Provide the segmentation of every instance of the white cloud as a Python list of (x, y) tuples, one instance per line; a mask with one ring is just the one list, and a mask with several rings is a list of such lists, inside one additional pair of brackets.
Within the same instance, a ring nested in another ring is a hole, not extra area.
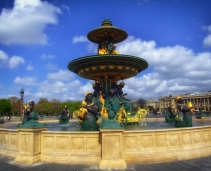
[(84, 36), (75, 36), (72, 41), (74, 44), (75, 44), (79, 42), (88, 42), (88, 39)]
[(30, 65), (27, 65), (26, 71), (27, 70), (34, 70), (34, 67)]
[(24, 64), (25, 62), (25, 60), (21, 57), (18, 56), (14, 56), (10, 58), (9, 61), (9, 67), (11, 68), (15, 68), (19, 66), (20, 64)]
[(54, 59), (56, 57), (54, 55), (50, 55), (42, 54), (41, 57), (41, 59)]
[(14, 7), (13, 9), (2, 9), (2, 12), (0, 16), (0, 43), (8, 45), (13, 44), (48, 44), (48, 39), (46, 34), (44, 34), (44, 31), (48, 24), (54, 24), (54, 25), (58, 23), (57, 14), (61, 14), (61, 10), (46, 1), (34, 0), (15, 0)]
[(211, 47), (211, 34), (207, 36), (206, 36), (203, 41), (204, 46), (209, 47)]
[(118, 44), (117, 49), (121, 54), (127, 54), (137, 56), (141, 58), (146, 60), (149, 64), (149, 68), (144, 72), (145, 74), (140, 73), (135, 77), (125, 80), (126, 85), (123, 90), (126, 94), (127, 93), (129, 98), (136, 99), (141, 97), (145, 98), (154, 97), (158, 97), (162, 95), (167, 95), (167, 90), (169, 94), (170, 93), (175, 94), (188, 93), (191, 85), (191, 92), (197, 91), (206, 92), (210, 86), (211, 80), (210, 70), (211, 66), (211, 53), (206, 52), (194, 54), (192, 50), (178, 45), (171, 47), (165, 47), (157, 48), (154, 41), (143, 41), (140, 39), (136, 39), (130, 35), (127, 40), (123, 43)]
[(208, 35), (204, 38), (203, 43), (204, 46), (207, 47), (211, 47), (211, 25), (209, 26), (204, 26), (203, 29), (204, 30), (208, 31)]
[(1, 50), (0, 51), (0, 67), (5, 66), (7, 64), (8, 60), (9, 59), (7, 54)]
[(17, 76), (14, 81), (15, 84), (27, 85), (28, 86), (35, 85), (36, 78), (30, 77), (22, 77), (22, 78), (18, 76)]
[(47, 79), (51, 80), (55, 80), (60, 81), (60, 80), (63, 81), (67, 81), (74, 77), (74, 73), (71, 72), (66, 70), (59, 70), (58, 72), (52, 73), (47, 74)]
[(61, 7), (65, 9), (69, 12), (70, 12), (70, 9), (67, 5), (61, 4)]
[(79, 80), (75, 80), (67, 83), (62, 82), (64, 81), (55, 81), (53, 82), (49, 81), (45, 81), (39, 84), (40, 86), (38, 92), (33, 95), (33, 99), (41, 98), (45, 97), (49, 99), (59, 99), (62, 101), (70, 100), (74, 101), (76, 100), (80, 100), (84, 99), (84, 94), (89, 91), (92, 91), (92, 85), (89, 83), (82, 85), (82, 84)]
[(57, 64), (54, 64), (48, 63), (46, 66), (47, 69), (50, 70), (58, 70), (58, 68)]

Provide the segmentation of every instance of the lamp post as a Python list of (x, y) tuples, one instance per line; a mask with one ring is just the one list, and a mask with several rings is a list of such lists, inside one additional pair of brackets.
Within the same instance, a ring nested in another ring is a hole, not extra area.
[(21, 101), (21, 105), (19, 106), (21, 106), (21, 110), (19, 111), (21, 111), (20, 115), (20, 119), (22, 122), (22, 116), (23, 102), (24, 92), (22, 88), (20, 92)]

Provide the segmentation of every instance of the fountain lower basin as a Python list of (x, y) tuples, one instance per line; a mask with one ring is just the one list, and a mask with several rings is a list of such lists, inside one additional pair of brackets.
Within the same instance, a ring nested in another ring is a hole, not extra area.
[[(193, 124), (198, 123), (202, 124), (197, 126), (182, 128), (170, 128), (142, 129), (136, 129), (136, 126), (129, 126), (130, 129), (120, 130), (102, 130), (94, 132), (82, 132), (77, 130), (73, 131), (57, 131), (42, 129), (32, 130), (34, 129), (10, 129), (0, 128), (0, 155), (5, 156), (13, 157), (16, 162), (30, 164), (42, 161), (43, 162), (78, 164), (99, 164), (103, 168), (124, 168), (126, 164), (139, 163), (162, 162), (195, 158), (211, 155), (211, 131), (210, 118), (197, 120), (193, 119)], [(159, 124), (165, 122), (163, 118), (147, 118), (143, 123), (157, 122)], [(145, 126), (141, 124), (140, 128), (144, 128)], [(74, 122), (70, 122), (70, 124), (74, 124)], [(55, 120), (54, 123), (59, 122)], [(50, 124), (53, 121), (49, 121)]]

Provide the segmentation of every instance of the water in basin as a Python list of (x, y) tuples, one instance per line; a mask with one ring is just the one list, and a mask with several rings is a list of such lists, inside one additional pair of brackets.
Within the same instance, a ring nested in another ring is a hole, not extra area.
[[(160, 120), (157, 120), (156, 118), (154, 119), (147, 120), (143, 121), (140, 121), (138, 125), (128, 125), (123, 129), (126, 130), (148, 130), (165, 129), (173, 129), (175, 128), (174, 123), (167, 123), (164, 119)], [(81, 125), (80, 127), (80, 123), (76, 121), (77, 122), (69, 122), (68, 124), (64, 125), (60, 125), (59, 122), (48, 122), (47, 125), (47, 131), (80, 131)], [(196, 120), (193, 120), (193, 127), (204, 126), (206, 126), (211, 125), (211, 120), (207, 119), (200, 119)], [(9, 129), (17, 129), (17, 125), (5, 125), (4, 128)]]

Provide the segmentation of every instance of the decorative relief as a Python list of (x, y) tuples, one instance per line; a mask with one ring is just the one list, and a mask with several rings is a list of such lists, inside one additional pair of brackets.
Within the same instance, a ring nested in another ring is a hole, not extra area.
[(16, 146), (17, 148), (18, 144), (18, 140), (17, 142), (18, 136), (17, 134), (10, 134), (10, 139), (9, 143), (10, 141), (9, 145), (12, 146)]
[(109, 66), (109, 69), (112, 70), (113, 70), (115, 66)]
[(201, 141), (201, 132), (197, 131), (198, 132), (193, 132), (193, 143), (200, 143)]
[(30, 153), (30, 149), (31, 139), (29, 134), (21, 134), (20, 137), (20, 151), (22, 152), (26, 152)]
[(155, 135), (155, 146), (158, 147), (167, 147), (167, 135), (166, 134), (164, 135)]
[(121, 157), (120, 142), (120, 136), (118, 135), (107, 135), (109, 136), (105, 136), (103, 144), (104, 143), (105, 143), (105, 147), (106, 151), (105, 152), (105, 156), (109, 156), (115, 159), (115, 158), (119, 158), (120, 155)]
[(7, 145), (8, 143), (8, 134), (7, 133), (3, 133), (2, 136), (2, 140), (1, 140), (3, 145)]
[(206, 131), (204, 131), (202, 132), (203, 136), (203, 142), (210, 142), (210, 131), (208, 130)]
[(124, 137), (124, 148), (127, 150), (138, 150), (138, 137), (136, 136), (129, 136), (127, 137), (128, 136)]
[(127, 72), (130, 68), (128, 65), (126, 68), (125, 66), (125, 70), (127, 70)]
[(168, 136), (169, 140), (169, 146), (179, 146), (180, 144), (180, 134), (178, 133), (174, 133), (176, 134), (169, 134), (169, 138)]
[(56, 136), (56, 149), (59, 150), (68, 150), (68, 143), (69, 145), (68, 141), (68, 137), (62, 137), (58, 136), (57, 138)]
[(118, 70), (122, 70), (123, 68), (123, 66), (117, 66), (118, 68)]
[(40, 151), (40, 134), (35, 134), (34, 140), (35, 146), (35, 153), (39, 153)]
[(89, 68), (85, 68), (85, 71), (88, 72), (89, 70)]
[(184, 145), (190, 145), (191, 143), (191, 133), (189, 132), (185, 133), (182, 133), (181, 136), (181, 144)]
[(0, 133), (0, 144), (2, 144), (2, 133)]
[(100, 66), (101, 71), (102, 70), (106, 70), (105, 69), (106, 66)]
[(71, 150), (76, 150), (83, 151), (84, 147), (84, 138), (82, 137), (72, 137), (71, 140), (70, 144), (71, 142)]
[(42, 148), (45, 149), (51, 150), (50, 149), (54, 150), (54, 143), (55, 141), (53, 136), (43, 136), (43, 139), (42, 140), (43, 142), (42, 145), (43, 143)]
[(139, 145), (140, 143), (140, 148), (153, 148), (153, 136), (151, 135), (142, 135), (144, 136), (140, 136)]
[(87, 151), (98, 151), (96, 150), (100, 149), (99, 138), (97, 137), (87, 137), (86, 140)]
[(92, 71), (96, 71), (97, 67), (91, 67)]

